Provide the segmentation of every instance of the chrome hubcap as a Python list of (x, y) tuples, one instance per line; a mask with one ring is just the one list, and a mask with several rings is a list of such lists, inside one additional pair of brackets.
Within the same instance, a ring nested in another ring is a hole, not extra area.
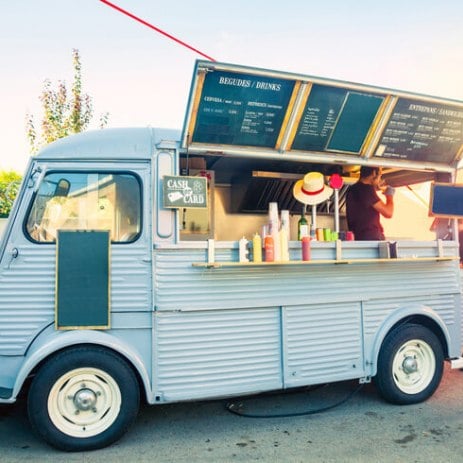
[(73, 399), (74, 404), (77, 410), (83, 411), (87, 411), (95, 408), (97, 399), (96, 394), (92, 390), (84, 388), (78, 391), (75, 395)]
[(417, 358), (408, 356), (404, 360), (402, 366), (404, 373), (408, 374), (412, 374), (418, 370), (418, 364), (416, 359)]

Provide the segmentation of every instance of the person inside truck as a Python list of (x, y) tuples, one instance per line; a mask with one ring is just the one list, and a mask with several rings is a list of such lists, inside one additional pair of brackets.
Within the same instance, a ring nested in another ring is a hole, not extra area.
[[(392, 218), (394, 209), (394, 188), (385, 184), (382, 179), (382, 171), (380, 167), (362, 166), (360, 170), (360, 177), (358, 181), (348, 189), (346, 199), (346, 213), (349, 230), (353, 232), (356, 240), (385, 240), (384, 231), (380, 221), (380, 216), (387, 218)], [(385, 196), (385, 200), (381, 199), (378, 195), (377, 191), (381, 191)]]

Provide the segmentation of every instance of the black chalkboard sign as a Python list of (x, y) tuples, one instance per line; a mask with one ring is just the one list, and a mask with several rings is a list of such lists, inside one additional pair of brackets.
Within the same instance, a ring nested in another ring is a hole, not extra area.
[(335, 126), (343, 104), (346, 98), (348, 92), (345, 88), (329, 87), (321, 85), (313, 84), (309, 97), (306, 104), (291, 148), (295, 150), (314, 151), (324, 151), (326, 146)]
[(463, 155), (463, 102), (365, 85), (229, 64), (198, 61), (196, 67), (182, 134), (182, 148), (191, 148), (193, 154), (214, 151), (214, 155), (283, 155), (287, 153), (320, 162), (320, 153), (327, 154), (331, 162), (334, 158), (366, 156), (378, 165), (403, 167), (405, 160), (421, 169), (424, 164), (434, 164), (437, 171), (454, 166)]
[(447, 105), (430, 103), (411, 99), (399, 98), (389, 121), (385, 128), (375, 156), (413, 161), (428, 162), (451, 163), (456, 157), (463, 143), (463, 108)]
[(57, 241), (56, 294), (56, 310), (55, 325), (57, 329), (99, 328), (109, 328), (109, 231), (59, 231)]
[(463, 184), (450, 184), (434, 183), (431, 188), (430, 215), (442, 217), (463, 217)]
[(294, 86), (296, 81), (263, 76), (221, 71), (214, 71), (206, 74), (199, 104), (192, 142), (263, 147), (274, 148), (276, 144)]
[(353, 92), (349, 92), (345, 104), (338, 120), (332, 136), (327, 147), (328, 150), (337, 151), (342, 151), (355, 153), (359, 153), (381, 104), (385, 97)]
[(348, 89), (314, 84), (312, 88), (301, 118), (292, 147), (293, 150), (316, 151), (337, 151), (351, 153), (359, 153), (384, 97), (377, 95), (355, 92)]

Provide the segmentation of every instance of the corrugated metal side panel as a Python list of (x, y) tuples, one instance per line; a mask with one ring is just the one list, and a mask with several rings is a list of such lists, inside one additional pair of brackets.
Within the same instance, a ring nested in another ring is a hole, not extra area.
[(111, 309), (113, 312), (124, 311), (152, 311), (151, 275), (151, 256), (147, 254), (147, 246), (141, 240), (137, 242), (129, 245), (113, 245), (111, 252)]
[[(456, 263), (452, 261), (444, 262), (409, 263), (401, 262), (337, 265), (250, 267), (231, 267), (214, 269), (194, 268), (192, 262), (205, 262), (205, 250), (183, 249), (181, 250), (155, 250), (155, 303), (157, 310), (183, 310), (250, 307), (299, 305), (308, 302), (312, 303), (343, 302), (390, 298), (427, 297), (435, 295), (460, 293), (459, 275), (455, 270)], [(232, 260), (232, 250), (216, 250), (216, 260)]]
[(169, 401), (216, 396), (282, 388), (280, 329), (280, 310), (276, 308), (254, 309), (212, 312), (155, 313), (155, 390), (164, 400)]
[[(54, 320), (55, 266), (55, 246), (41, 246), (29, 244), (21, 246), (18, 257), (11, 261), (9, 268), (3, 266), (0, 270), (0, 287), (1, 291), (0, 306), (0, 355), (22, 355), (25, 351), (33, 338), (39, 331)], [(9, 260), (11, 256), (5, 256), (5, 261)]]
[(418, 304), (428, 306), (437, 312), (447, 326), (449, 327), (455, 324), (456, 315), (455, 310), (455, 297), (452, 295), (439, 295), (429, 296), (422, 298), (418, 297), (412, 298), (395, 297), (392, 295), (386, 300), (367, 301), (364, 306), (364, 333), (366, 337), (374, 334), (390, 313), (399, 308), (407, 305)]
[[(0, 268), (0, 355), (23, 355), (33, 338), (47, 325), (54, 321), (55, 305), (55, 255), (56, 249), (54, 245), (38, 245), (30, 243), (19, 246), (19, 256), (11, 262), (10, 269), (5, 266)], [(111, 256), (111, 298), (110, 302), (112, 311), (136, 311), (151, 310), (151, 262), (141, 262), (146, 256), (146, 245), (140, 244), (112, 247)]]
[(377, 331), (385, 321), (389, 314), (401, 307), (405, 307), (408, 305), (421, 305), (429, 307), (438, 315), (445, 324), (449, 334), (450, 343), (448, 347), (448, 351), (449, 357), (459, 357), (462, 351), (461, 314), (461, 296), (458, 294), (437, 294), (424, 297), (397, 298), (393, 293), (389, 299), (370, 301), (364, 303), (364, 339), (365, 345), (369, 350), (373, 344)]
[(337, 381), (363, 375), (362, 339), (361, 332), (361, 304), (320, 304), (289, 308), (285, 307), (283, 311), (284, 341), (285, 386), (293, 386), (318, 383), (326, 381)]

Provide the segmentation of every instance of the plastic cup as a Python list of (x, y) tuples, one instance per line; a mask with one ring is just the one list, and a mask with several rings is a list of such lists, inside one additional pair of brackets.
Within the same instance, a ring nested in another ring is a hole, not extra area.
[(323, 231), (324, 240), (327, 241), (331, 241), (331, 229), (327, 228), (324, 228)]

